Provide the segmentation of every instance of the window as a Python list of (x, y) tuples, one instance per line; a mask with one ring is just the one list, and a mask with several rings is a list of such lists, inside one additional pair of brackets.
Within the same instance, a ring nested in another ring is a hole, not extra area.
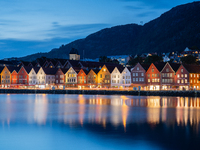
[(135, 73), (133, 73), (133, 76), (135, 76)]
[(152, 82), (154, 82), (154, 79), (152, 79)]
[(56, 78), (58, 78), (58, 75), (56, 75)]
[(138, 82), (138, 78), (136, 78), (136, 82)]
[(183, 78), (183, 74), (181, 74), (182, 79)]
[(157, 74), (157, 77), (159, 77), (159, 74)]
[(170, 73), (170, 77), (172, 77), (172, 73)]
[(148, 82), (150, 82), (150, 79), (148, 79)]
[(167, 67), (166, 72), (169, 72), (169, 68), (168, 69)]
[(136, 76), (138, 76), (138, 73), (136, 73)]
[(181, 77), (179, 76), (181, 75), (177, 74), (177, 78)]
[(60, 75), (60, 78), (64, 78), (64, 75)]
[(133, 82), (135, 82), (135, 78), (133, 78)]
[(165, 77), (165, 75), (166, 74), (162, 73), (162, 77)]
[(148, 74), (148, 77), (150, 77), (150, 74)]
[(184, 80), (182, 78), (181, 83), (184, 83)]
[(177, 83), (180, 83), (180, 80), (177, 80)]
[(181, 69), (181, 73), (183, 73), (183, 69)]
[(196, 77), (196, 75), (194, 73), (194, 77)]
[(102, 78), (102, 74), (100, 74), (100, 78)]
[(187, 83), (187, 79), (185, 79), (185, 83)]
[(144, 73), (141, 73), (141, 76), (144, 76)]
[(137, 67), (137, 70), (139, 70), (139, 67)]
[(154, 69), (152, 67), (152, 72), (154, 72)]
[(166, 82), (164, 81), (166, 80), (162, 79), (162, 83)]
[(192, 77), (192, 74), (189, 75)]
[(152, 74), (152, 77), (154, 77), (154, 74)]
[(185, 79), (187, 76), (187, 74), (185, 74)]

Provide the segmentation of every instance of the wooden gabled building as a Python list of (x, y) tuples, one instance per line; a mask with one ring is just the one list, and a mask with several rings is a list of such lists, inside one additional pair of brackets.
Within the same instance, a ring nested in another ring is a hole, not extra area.
[(98, 85), (98, 71), (99, 73), (100, 69), (91, 69), (87, 75), (87, 81), (88, 87), (92, 88), (96, 88)]

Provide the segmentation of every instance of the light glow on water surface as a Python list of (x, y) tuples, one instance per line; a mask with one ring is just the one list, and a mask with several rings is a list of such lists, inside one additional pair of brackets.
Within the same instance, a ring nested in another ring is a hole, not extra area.
[(12, 150), (16, 149), (25, 150), (27, 149), (32, 150), (39, 149), (43, 150), (66, 149), (100, 149), (98, 150), (117, 149), (198, 149), (200, 145), (199, 141), (200, 139), (199, 127), (200, 117), (200, 98), (178, 97), (149, 97), (105, 95), (71, 95), (25, 94), (21, 95), (13, 94), (2, 94), (0, 97), (0, 149)]

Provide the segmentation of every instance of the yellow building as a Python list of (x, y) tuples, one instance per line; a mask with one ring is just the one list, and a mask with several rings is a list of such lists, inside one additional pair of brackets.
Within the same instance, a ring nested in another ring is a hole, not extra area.
[(98, 87), (103, 88), (107, 87), (111, 87), (111, 72), (114, 70), (115, 66), (111, 66), (107, 67), (106, 66), (105, 64), (100, 70), (98, 73)]

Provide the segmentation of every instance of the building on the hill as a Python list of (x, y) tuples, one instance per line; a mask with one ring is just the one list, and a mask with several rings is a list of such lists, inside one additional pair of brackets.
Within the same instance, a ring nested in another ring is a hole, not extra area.
[(69, 54), (69, 59), (72, 60), (80, 60), (80, 56), (78, 50), (74, 48), (72, 48)]

